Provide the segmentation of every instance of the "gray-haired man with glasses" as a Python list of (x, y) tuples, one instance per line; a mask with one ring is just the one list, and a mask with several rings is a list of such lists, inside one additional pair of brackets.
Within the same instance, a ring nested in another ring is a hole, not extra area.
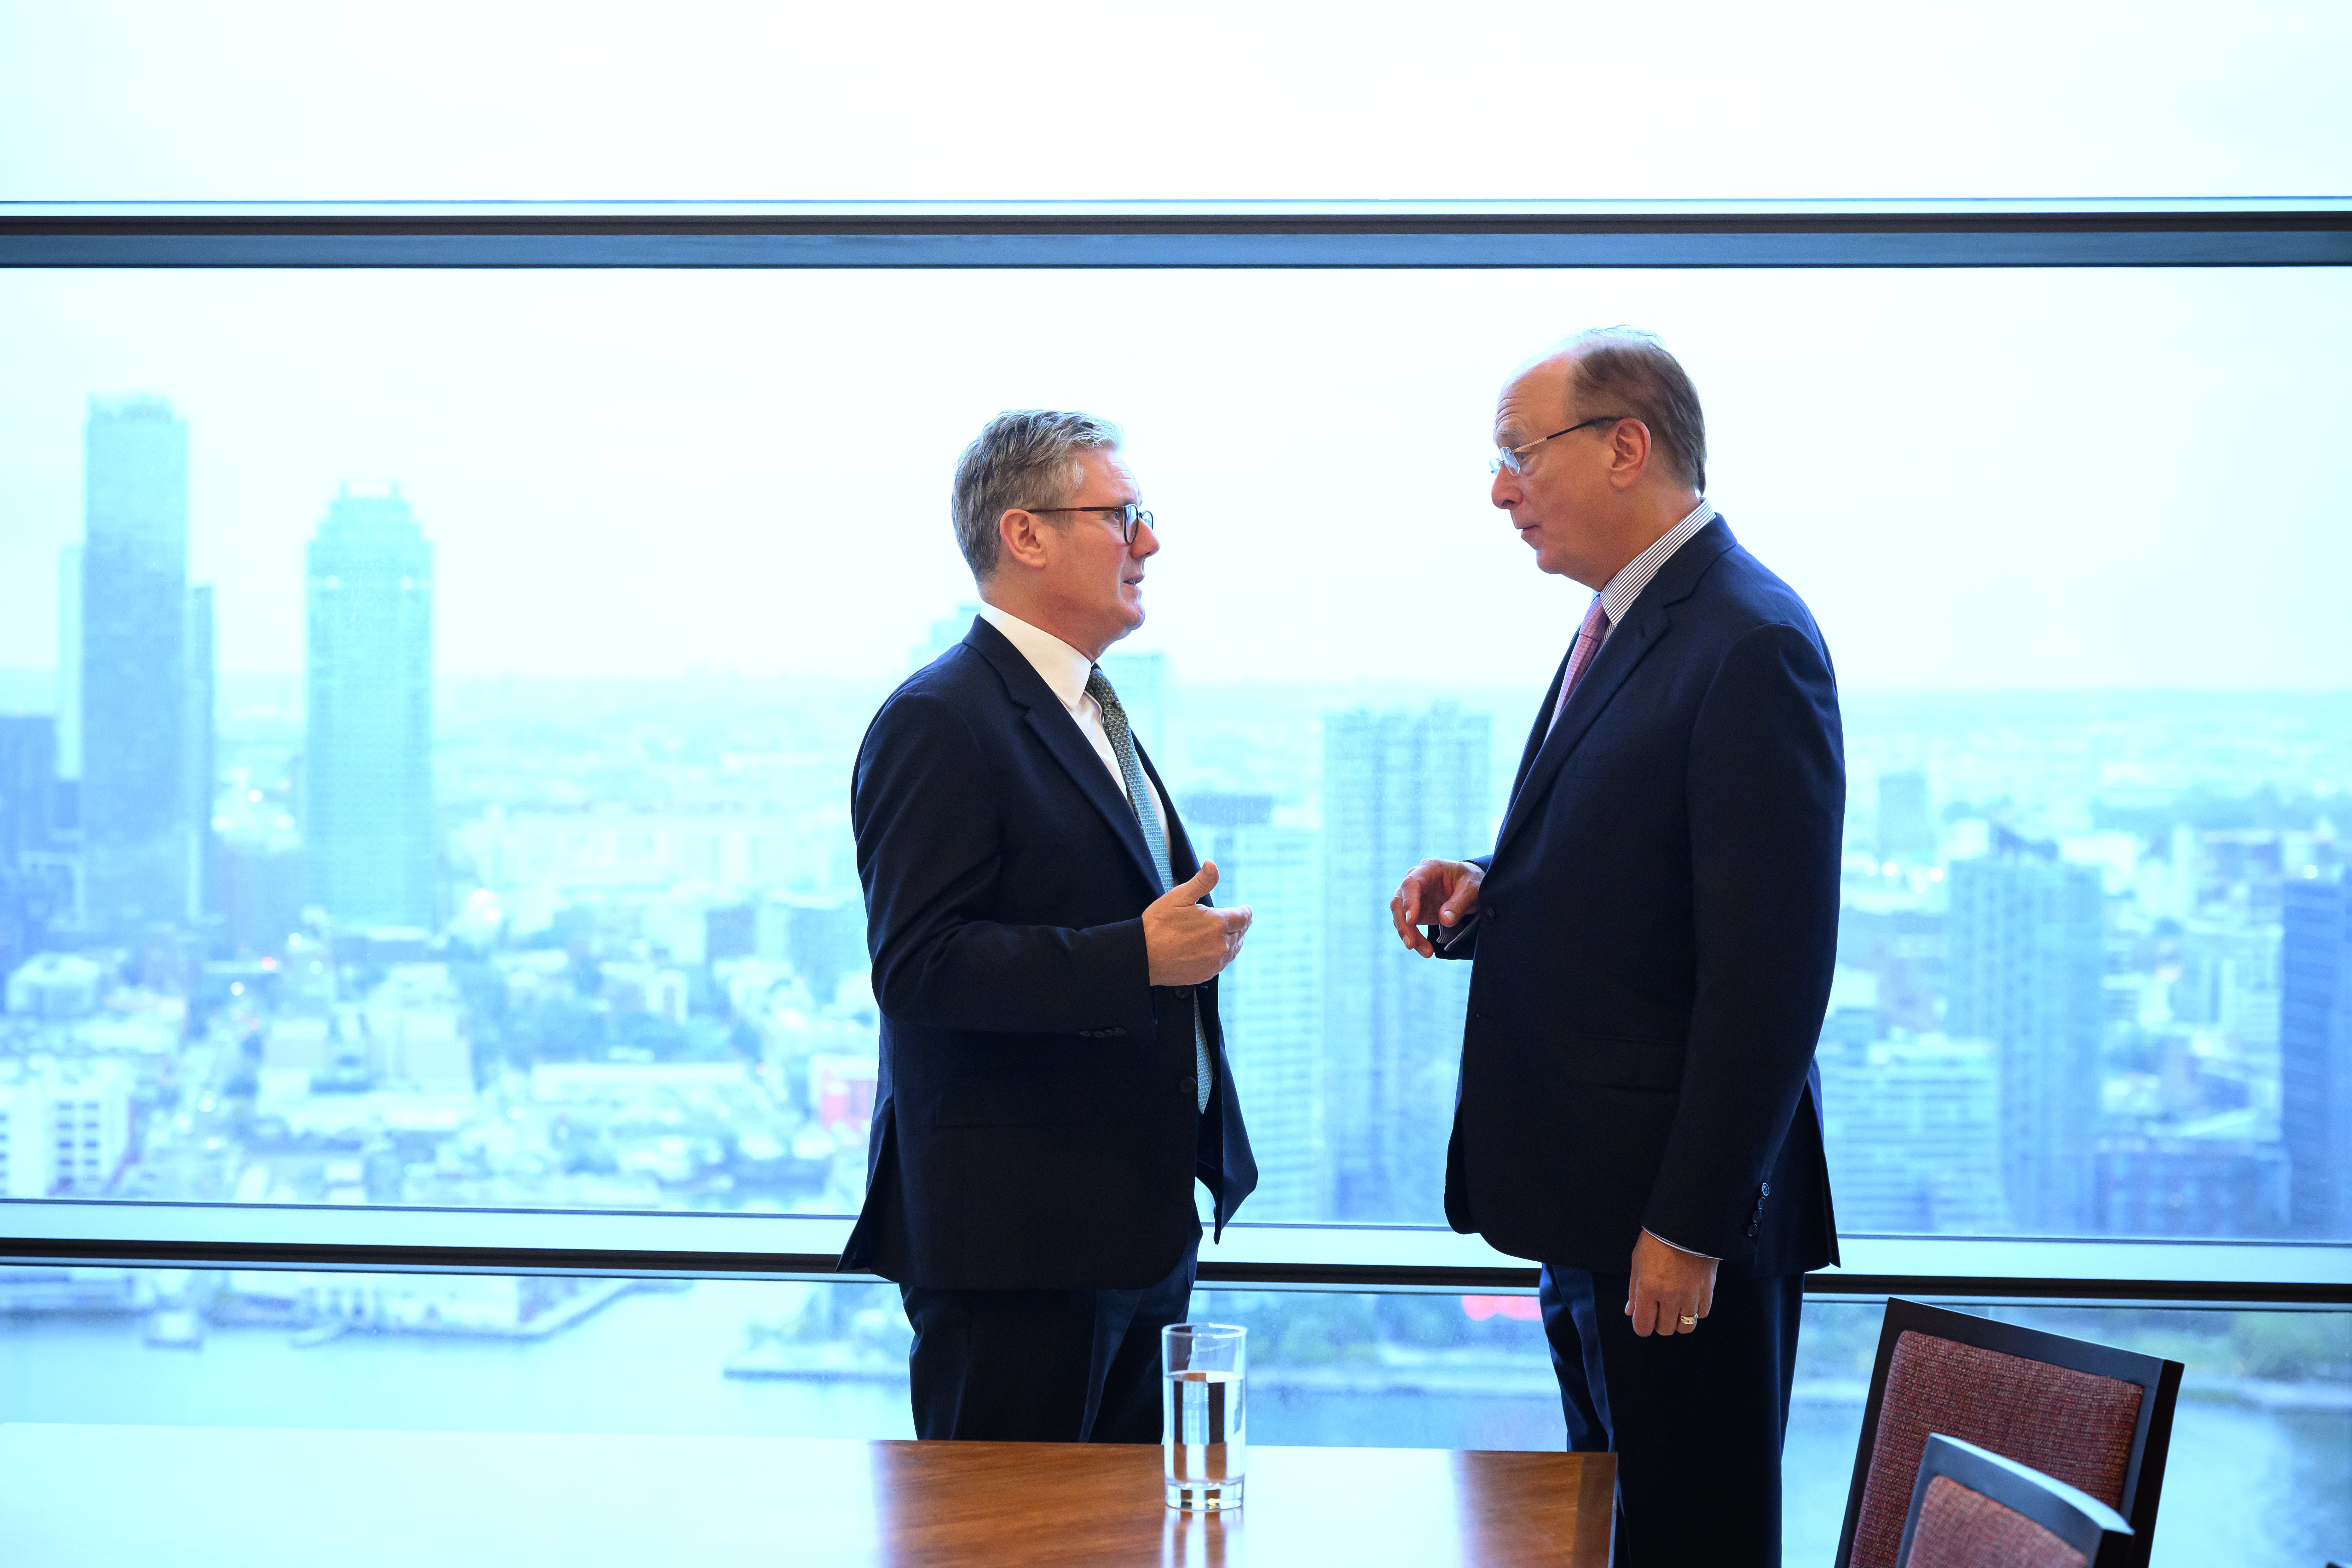
[(1837, 1259), (1814, 1053), (1836, 954), (1843, 797), (1843, 743), (1835, 679), (1822, 635), (1800, 596), (1741, 546), (1706, 494), (1706, 430), (1697, 392), (1678, 361), (1652, 335), (1623, 327), (1587, 331), (1522, 366), (1497, 400), (1490, 495), (1541, 569), (1593, 590), (1573, 631), (1564, 605), (1562, 661), (1532, 725), (1496, 841), (1476, 859), (1428, 859), (1405, 877), (1391, 907), (1399, 938), (1415, 952), (1474, 963), (1444, 1204), (1452, 1226), (1541, 1265), (1538, 1292), (1571, 1447), (1619, 1456), (1619, 1564), (1763, 1568), (1780, 1563), (1780, 1474), (1805, 1272)]
[(1217, 868), (1201, 861), (1097, 659), (1143, 621), (1142, 582), (1160, 542), (1110, 424), (1082, 414), (1024, 409), (997, 416), (962, 454), (952, 491), (955, 532), (984, 605), (968, 637), (892, 693), (872, 722), (857, 759), (851, 800), (883, 1037), (866, 1200), (841, 1264), (898, 1280), (914, 1335), (909, 1382), (919, 1436), (1151, 1443), (1160, 1433), (1160, 1328), (1185, 1318), (1200, 1236), (1192, 1183), (1208, 1186), (1221, 1229), (1257, 1175), (1223, 1053), (1215, 979), (1239, 951), (1251, 913), (1209, 907)]

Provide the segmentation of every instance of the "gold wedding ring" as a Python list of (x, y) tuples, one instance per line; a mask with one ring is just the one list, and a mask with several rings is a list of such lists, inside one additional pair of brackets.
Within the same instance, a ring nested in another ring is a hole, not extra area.
[(1685, 1329), (1694, 1328), (1697, 1320), (1695, 1315), (1685, 1314), (1678, 1317), (1677, 1321), (1680, 1326)]

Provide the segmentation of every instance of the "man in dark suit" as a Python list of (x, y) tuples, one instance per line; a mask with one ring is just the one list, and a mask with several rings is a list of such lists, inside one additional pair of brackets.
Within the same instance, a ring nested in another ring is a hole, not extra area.
[(1819, 630), (1798, 595), (1740, 546), (1704, 496), (1705, 435), (1697, 395), (1678, 363), (1650, 335), (1618, 327), (1582, 335), (1517, 374), (1499, 399), (1493, 495), (1544, 569), (1598, 590), (1535, 721), (1494, 851), (1481, 860), (1423, 862), (1391, 902), (1398, 933), (1416, 952), (1475, 959), (1446, 1184), (1449, 1222), (1541, 1265), (1540, 1299), (1572, 1447), (1620, 1455), (1620, 1560), (1642, 1566), (1779, 1563), (1780, 1471), (1805, 1272), (1836, 1259), (1813, 1056), (1831, 982), (1838, 913), (1843, 789), (1843, 745), (1834, 674)]
[(898, 1280), (914, 1335), (909, 1373), (916, 1429), (920, 1437), (1154, 1443), (1160, 1435), (1160, 1328), (1185, 1319), (1200, 1235), (1192, 1182), (1207, 1184), (1220, 1231), (1257, 1178), (1223, 1052), (1214, 979), (1240, 950), (1250, 911), (1207, 907), (1217, 868), (1197, 862), (1175, 810), (1096, 660), (1144, 619), (1140, 584), (1159, 542), (1111, 426), (1084, 415), (1030, 410), (999, 415), (962, 455), (954, 483), (954, 527), (985, 605), (965, 639), (894, 691), (872, 721), (856, 762), (851, 804), (882, 1030), (866, 1199), (840, 1265)]

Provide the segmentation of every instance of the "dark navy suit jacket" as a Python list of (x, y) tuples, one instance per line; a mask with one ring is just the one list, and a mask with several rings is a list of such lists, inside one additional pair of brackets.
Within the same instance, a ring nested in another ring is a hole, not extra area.
[[(1220, 1230), (1257, 1179), (1223, 1053), (1213, 983), (1196, 988), (1152, 987), (1140, 916), (1160, 888), (1131, 805), (1066, 709), (1020, 650), (981, 619), (963, 641), (898, 688), (871, 722), (856, 763), (851, 805), (882, 1027), (880, 1075), (870, 1141), (868, 1194), (840, 1266), (933, 1289), (1140, 1289), (1168, 1277), (1201, 1232), (1192, 1193), (1196, 1171), (1213, 1190)], [(1195, 991), (1218, 1079), (1204, 1117), (1199, 1110), (1192, 1018)], [(1169, 801), (1169, 847), (1175, 879), (1188, 880), (1199, 865)]]
[(1728, 1278), (1787, 1276), (1836, 1259), (1813, 1058), (1834, 966), (1844, 792), (1842, 731), (1832, 665), (1803, 602), (1744, 549), (1718, 518), (1671, 555), (1594, 658), (1547, 739), (1558, 676), (1538, 715), (1481, 890), (1479, 926), (1462, 940), (1475, 963), (1447, 1175), (1446, 1215), (1456, 1230), (1480, 1232), (1501, 1251), (1557, 1265), (1624, 1273), (1640, 1230), (1718, 1258)]

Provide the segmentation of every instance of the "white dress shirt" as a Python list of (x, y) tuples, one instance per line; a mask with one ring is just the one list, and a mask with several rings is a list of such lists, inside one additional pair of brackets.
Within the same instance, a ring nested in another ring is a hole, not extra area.
[(1602, 586), (1599, 595), (1607, 619), (1601, 646), (1631, 610), (1636, 600), (1670, 558), (1690, 539), (1717, 518), (1711, 501), (1702, 497), (1695, 510), (1625, 565)]
[[(1127, 784), (1104, 725), (1100, 704), (1086, 690), (1094, 665), (1083, 653), (1049, 633), (993, 605), (982, 604), (979, 616), (1002, 633), (1021, 652), (1070, 714), (1105, 765), (1121, 795), (1126, 795)], [(1164, 838), (1170, 816), (1155, 787), (1146, 791)]]

